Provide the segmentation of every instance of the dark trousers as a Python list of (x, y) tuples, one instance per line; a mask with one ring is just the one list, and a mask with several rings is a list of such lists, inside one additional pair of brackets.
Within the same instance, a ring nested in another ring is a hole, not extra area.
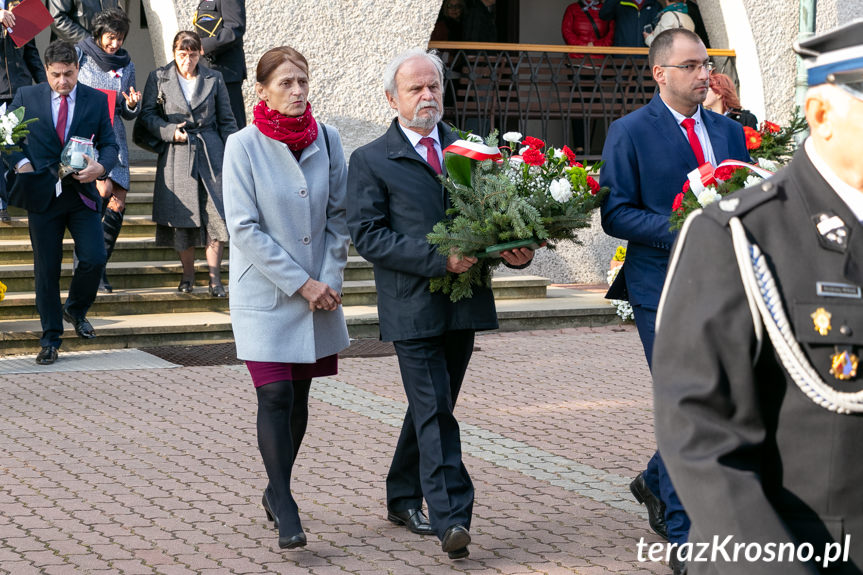
[(234, 82), (226, 83), (226, 86), (233, 115), (237, 124), (238, 129), (243, 129), (246, 125), (245, 105), (242, 90), (242, 81), (240, 82)]
[(461, 444), (458, 424), (452, 412), (473, 350), (474, 330), (458, 330), (435, 337), (394, 342), (404, 386), (409, 404), (387, 479), (387, 505), (390, 510), (397, 511), (421, 508), (423, 498), (427, 501), (430, 522), (441, 539), (448, 528), (457, 524), (470, 526), (474, 496), (473, 486), (467, 471), (462, 462)]
[[(666, 504), (665, 517), (669, 542), (681, 544), (687, 542), (690, 525), (690, 521), (672, 483), (660, 454), (657, 450), (648, 463), (643, 475), (647, 487)], [(652, 352), (655, 335), (656, 310), (649, 309), (642, 306), (633, 306), (633, 311), (639, 335), (641, 339), (649, 368), (652, 368)]]
[[(40, 316), (43, 333), (40, 342), (41, 346), (60, 347), (63, 330), (63, 307), (75, 318), (84, 317), (95, 299), (106, 258), (100, 213), (85, 206), (76, 191), (65, 187), (60, 197), (54, 199), (49, 210), (43, 213), (28, 213), (29, 229), (34, 259), (36, 305)], [(59, 286), (62, 258), (62, 243), (66, 228), (71, 233), (79, 263), (74, 272), (65, 306), (61, 303)]]

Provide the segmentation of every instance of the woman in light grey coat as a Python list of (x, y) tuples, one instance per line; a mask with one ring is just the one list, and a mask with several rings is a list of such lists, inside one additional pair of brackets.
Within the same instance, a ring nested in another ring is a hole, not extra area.
[(165, 143), (158, 157), (152, 216), (157, 225), (156, 244), (176, 248), (183, 266), (183, 275), (177, 291), (191, 293), (194, 285), (194, 252), (196, 246), (205, 246), (209, 273), (209, 294), (214, 297), (226, 297), (220, 274), (223, 245), (228, 239), (224, 218), (222, 190), (222, 166), (225, 140), (237, 130), (225, 84), (221, 74), (200, 64), (201, 40), (194, 32), (182, 31), (175, 36), (173, 44), (174, 61), (150, 73), (144, 90), (141, 120), (152, 134)]
[(227, 140), (224, 169), (225, 208), (230, 240), (230, 309), (238, 357), (246, 361), (258, 398), (257, 430), (259, 447), (269, 480), (262, 498), (263, 508), (279, 530), (279, 546), (286, 549), (306, 545), (297, 505), (290, 492), (291, 471), (306, 428), (310, 379), (337, 373), (337, 354), (350, 344), (341, 305), (341, 291), (349, 244), (345, 210), (346, 166), (338, 131), (315, 121), (308, 100), (308, 64), (303, 56), (287, 46), (268, 50), (258, 63), (256, 89), (261, 101), (254, 107), (254, 122)]

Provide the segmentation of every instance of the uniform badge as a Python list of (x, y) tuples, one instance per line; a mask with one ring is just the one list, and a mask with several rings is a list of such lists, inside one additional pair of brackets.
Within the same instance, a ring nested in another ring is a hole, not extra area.
[(719, 201), (719, 206), (722, 211), (728, 212), (732, 212), (736, 210), (740, 202), (739, 198), (730, 198), (724, 199)]
[(845, 381), (856, 377), (859, 359), (856, 355), (847, 351), (838, 352), (831, 355), (831, 366), (830, 373), (837, 379)]
[(820, 213), (812, 217), (819, 235), (819, 243), (826, 248), (842, 252), (846, 251), (848, 242), (849, 229), (841, 218), (831, 213)]
[(831, 323), (832, 314), (822, 307), (818, 307), (810, 316), (813, 320), (814, 328), (821, 336), (826, 336), (832, 328)]

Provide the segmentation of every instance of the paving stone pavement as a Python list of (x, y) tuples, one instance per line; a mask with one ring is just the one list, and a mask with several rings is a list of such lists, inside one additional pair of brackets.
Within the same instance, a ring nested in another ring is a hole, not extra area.
[(654, 451), (652, 402), (649, 376), (635, 329), (630, 326), (481, 334), (456, 409), (461, 428), (466, 464), (477, 490), (469, 560), (449, 561), (434, 537), (423, 538), (385, 521), (384, 480), (406, 405), (395, 357), (342, 358), (339, 375), (313, 382), (308, 432), (295, 468), (293, 484), (309, 543), (303, 550), (281, 551), (259, 504), (266, 480), (255, 437), (255, 393), (243, 366), (0, 375), (0, 573), (242, 574), (246, 573), (379, 574), (593, 574), (669, 573), (665, 564), (638, 562), (635, 543), (659, 541), (647, 528), (644, 511), (632, 499), (627, 486)]

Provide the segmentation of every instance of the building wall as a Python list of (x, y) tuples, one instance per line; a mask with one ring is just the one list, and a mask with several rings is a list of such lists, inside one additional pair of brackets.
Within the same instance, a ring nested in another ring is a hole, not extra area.
[[(440, 0), (321, 2), (314, 0), (247, 0), (248, 24), (245, 41), (250, 80), (245, 85), (247, 111), (254, 103), (253, 80), (256, 61), (267, 48), (287, 44), (299, 49), (309, 60), (311, 73), (311, 100), (317, 117), (337, 127), (342, 133), (346, 154), (381, 134), (393, 116), (383, 97), (381, 71), (390, 58), (406, 48), (426, 45), (441, 4)], [(786, 123), (794, 107), (796, 59), (790, 47), (798, 34), (799, 4), (797, 0), (701, 0), (699, 4), (713, 47), (737, 49), (742, 102), (762, 119)], [(555, 251), (541, 250), (529, 271), (562, 282), (604, 283), (609, 261), (616, 246), (624, 243), (603, 234), (596, 215), (592, 229), (580, 232), (583, 245), (562, 245)], [(198, 0), (142, 0), (146, 6), (156, 66), (170, 60), (170, 39), (179, 27), (188, 28)], [(560, 21), (568, 2), (564, 0), (523, 0), (531, 9), (522, 11), (520, 30), (521, 42), (561, 44)], [(817, 0), (817, 30), (825, 30), (856, 17), (863, 17), (863, 3), (858, 0)]]

